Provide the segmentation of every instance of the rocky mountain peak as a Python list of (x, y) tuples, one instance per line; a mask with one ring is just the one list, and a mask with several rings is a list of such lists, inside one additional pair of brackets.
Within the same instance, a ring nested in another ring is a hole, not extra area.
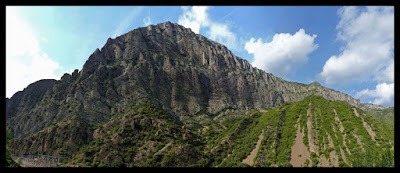
[[(244, 110), (263, 107), (275, 107), (287, 102), (295, 102), (313, 94), (322, 96), (329, 100), (342, 100), (354, 105), (358, 105), (359, 101), (344, 93), (326, 88), (315, 82), (310, 85), (300, 84), (283, 80), (254, 67), (246, 60), (239, 58), (223, 45), (193, 32), (189, 29), (178, 24), (167, 21), (159, 24), (140, 27), (113, 39), (109, 38), (103, 47), (94, 51), (89, 57), (80, 71), (76, 70), (71, 75), (65, 74), (60, 81), (55, 81), (45, 89), (47, 93), (46, 97), (37, 97), (26, 111), (17, 110), (15, 98), (7, 99), (7, 105), (12, 111), (9, 115), (22, 116), (7, 123), (34, 124), (32, 121), (26, 122), (22, 118), (28, 114), (34, 116), (43, 118), (50, 122), (77, 115), (83, 116), (84, 120), (96, 124), (106, 121), (108, 116), (126, 111), (128, 107), (140, 99), (145, 98), (167, 112), (178, 117), (185, 116), (194, 116), (206, 113), (213, 114), (226, 109)], [(23, 94), (34, 95), (33, 91), (27, 89)], [(37, 127), (46, 127), (46, 123)], [(37, 129), (25, 133), (28, 135)], [(17, 132), (16, 128), (12, 132)]]
[(319, 86), (323, 86), (321, 84), (316, 81), (312, 83), (309, 85)]
[(152, 62), (154, 64), (173, 63), (177, 60), (188, 65), (201, 65), (216, 71), (228, 69), (246, 69), (253, 71), (254, 69), (249, 62), (236, 56), (222, 44), (215, 42), (201, 35), (196, 34), (189, 29), (178, 24), (167, 21), (162, 23), (145, 27), (140, 27), (114, 39), (109, 38), (103, 48), (95, 50), (93, 54), (89, 58), (82, 69), (84, 78), (93, 73), (100, 64), (105, 65), (128, 60), (137, 61), (144, 60)]

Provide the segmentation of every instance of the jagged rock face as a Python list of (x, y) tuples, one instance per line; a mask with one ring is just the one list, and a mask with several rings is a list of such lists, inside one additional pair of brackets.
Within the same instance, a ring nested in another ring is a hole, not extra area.
[(109, 79), (112, 86), (97, 91), (99, 95), (107, 97), (107, 93), (112, 93), (116, 100), (132, 94), (149, 96), (163, 108), (176, 114), (185, 113), (194, 114), (204, 112), (213, 113), (227, 107), (234, 107), (240, 109), (259, 107), (273, 107), (281, 104), (286, 101), (291, 102), (301, 100), (312, 92), (331, 100), (344, 100), (356, 106), (358, 101), (343, 93), (328, 89), (318, 84), (306, 86), (288, 82), (253, 67), (246, 61), (236, 56), (224, 46), (195, 33), (179, 25), (166, 22), (161, 24), (136, 29), (115, 39), (109, 39), (104, 47), (100, 50), (96, 50), (83, 67), (82, 72), (82, 78), (98, 73), (100, 79)]
[[(118, 113), (123, 113), (129, 105), (136, 100), (144, 97), (148, 98), (161, 109), (173, 115), (188, 115), (193, 116), (206, 113), (212, 114), (227, 108), (245, 110), (249, 108), (270, 107), (275, 107), (287, 102), (299, 101), (311, 94), (320, 95), (329, 100), (343, 100), (353, 105), (358, 105), (359, 101), (346, 94), (326, 88), (316, 83), (308, 85), (285, 81), (270, 74), (251, 66), (249, 62), (236, 56), (223, 45), (201, 36), (182, 26), (168, 22), (136, 29), (114, 39), (109, 39), (101, 50), (97, 49), (89, 58), (84, 65), (81, 71), (75, 70), (72, 75), (66, 74), (59, 81), (53, 80), (45, 80), (36, 82), (6, 101), (7, 105), (7, 124), (14, 138), (26, 137), (46, 127), (50, 126), (52, 122), (57, 122), (76, 115), (91, 125), (97, 125), (108, 121), (109, 116)], [(35, 89), (37, 85), (43, 85), (39, 89)]]
[[(96, 50), (83, 67), (81, 81), (98, 73), (100, 79), (109, 79), (111, 83), (113, 90), (108, 92), (115, 94), (115, 101), (128, 96), (136, 97), (141, 96), (148, 96), (164, 108), (178, 114), (183, 113), (195, 114), (201, 112), (215, 112), (223, 108), (231, 106), (240, 108), (247, 107), (254, 107), (254, 105), (265, 105), (266, 101), (259, 102), (253, 96), (260, 95), (257, 91), (257, 86), (253, 85), (257, 79), (252, 74), (255, 69), (246, 61), (235, 56), (224, 46), (194, 33), (179, 25), (167, 22), (159, 25), (152, 25), (134, 30), (115, 39), (109, 39), (104, 47), (100, 50)], [(107, 95), (106, 89), (97, 89), (101, 96)], [(264, 96), (270, 95), (279, 96), (273, 92), (265, 92)], [(266, 106), (273, 106), (275, 102)], [(282, 103), (281, 99), (278, 104)]]
[(6, 112), (7, 118), (12, 117), (19, 113), (19, 112), (28, 111), (34, 107), (41, 100), (48, 90), (50, 90), (53, 86), (55, 82), (55, 80), (41, 80), (36, 82), (29, 85), (24, 91), (25, 92), (18, 91), (20, 92), (15, 93), (12, 99), (6, 99), (7, 103), (6, 108)]
[(10, 133), (15, 137), (23, 136), (27, 134), (32, 134), (37, 131), (49, 125), (51, 122), (44, 122), (36, 123), (42, 120), (47, 115), (54, 114), (53, 109), (50, 110), (51, 105), (48, 105), (48, 107), (43, 106), (43, 98), (49, 95), (52, 91), (53, 86), (58, 82), (55, 80), (41, 80), (31, 84), (23, 91), (15, 93), (11, 99), (6, 99), (6, 112), (7, 126), (10, 130)]
[(33, 135), (23, 139), (17, 139), (12, 141), (11, 145), (14, 149), (14, 153), (18, 155), (27, 155), (25, 154), (33, 155), (41, 153), (45, 153), (70, 156), (79, 149), (82, 145), (88, 144), (87, 143), (92, 140), (92, 133), (93, 129), (87, 123), (82, 121), (79, 117), (75, 116), (70, 118), (65, 119), (46, 128), (38, 132)]

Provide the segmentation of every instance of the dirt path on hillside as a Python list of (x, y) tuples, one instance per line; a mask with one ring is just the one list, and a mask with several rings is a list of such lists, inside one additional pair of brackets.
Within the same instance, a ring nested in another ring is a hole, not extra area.
[(165, 149), (166, 151), (166, 148), (170, 146), (172, 143), (173, 142), (170, 142), (168, 143), (161, 149), (156, 153), (154, 154), (156, 155), (162, 153)]
[(247, 164), (251, 166), (254, 164), (254, 159), (256, 156), (259, 148), (261, 144), (261, 142), (263, 139), (264, 135), (264, 131), (262, 131), (262, 132), (259, 136), (259, 138), (255, 147), (251, 152), (249, 156), (242, 161), (242, 162)]
[(338, 116), (337, 117), (337, 113), (335, 109), (333, 109), (333, 110), (335, 114), (335, 119), (336, 123), (340, 124), (339, 125), (339, 129), (341, 133), (342, 132), (344, 131), (344, 128)]
[[(375, 138), (376, 134), (375, 133), (372, 129), (364, 120), (365, 119), (361, 119), (363, 120), (363, 125), (364, 127), (367, 131), (371, 137), (373, 141), (374, 140), (375, 142)], [(377, 144), (378, 146), (380, 145), (378, 144)]]
[[(330, 155), (330, 161), (332, 164), (332, 166), (337, 167), (339, 166), (339, 158), (335, 150), (334, 150), (329, 153)], [(330, 133), (327, 133), (328, 137), (329, 145), (330, 148), (334, 149), (335, 147), (331, 137), (329, 134)]]
[(343, 149), (341, 148), (340, 147), (340, 152), (344, 162), (347, 164), (349, 164), (347, 160), (347, 158), (345, 154)]
[[(307, 149), (307, 145), (306, 147), (303, 142), (304, 132), (304, 128), (302, 132), (301, 131), (300, 125), (299, 123), (300, 117), (299, 117), (296, 124), (297, 128), (296, 136), (294, 145), (292, 147), (291, 158), (290, 162), (292, 165), (294, 167), (311, 166), (311, 163), (310, 154)], [(303, 165), (304, 163), (308, 158), (309, 162), (309, 165)]]
[[(333, 109), (333, 110), (335, 114), (335, 120), (338, 125), (339, 125), (339, 129), (342, 134), (344, 130), (344, 128), (341, 121), (340, 120), (335, 109)], [(343, 145), (345, 148), (348, 154), (352, 154), (351, 153), (349, 149), (346, 144), (346, 135), (348, 134), (344, 133), (343, 136)], [(347, 163), (346, 158), (346, 156), (345, 156), (343, 151), (341, 147), (340, 149), (341, 151), (341, 155), (342, 155), (345, 162)]]
[(257, 107), (258, 111), (263, 112), (267, 112), (269, 111), (262, 108), (258, 108)]
[(343, 146), (345, 147), (348, 154), (352, 154), (351, 153), (349, 149), (346, 144), (346, 138), (347, 134), (343, 134)]
[[(372, 140), (376, 141), (375, 138), (376, 134), (375, 133), (369, 125), (365, 122), (363, 117), (360, 117), (356, 109), (354, 108), (353, 107), (354, 113), (356, 116), (361, 118), (364, 128), (365, 128), (370, 136), (371, 136)], [(376, 143), (377, 146), (380, 146), (378, 145), (380, 144)]]
[(355, 116), (359, 117), (359, 115), (355, 108), (353, 108)]
[(310, 152), (313, 152), (317, 154), (318, 156), (319, 152), (318, 154), (318, 149), (316, 145), (315, 146), (315, 142), (314, 135), (315, 133), (312, 127), (313, 127), (312, 120), (313, 116), (311, 112), (311, 103), (309, 103), (309, 109), (307, 109), (307, 114), (308, 118), (307, 123), (308, 133), (308, 137)]

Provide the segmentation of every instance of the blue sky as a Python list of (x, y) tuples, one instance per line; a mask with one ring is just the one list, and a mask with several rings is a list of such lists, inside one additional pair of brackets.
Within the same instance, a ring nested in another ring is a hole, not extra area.
[(253, 66), (287, 80), (307, 84), (316, 81), (327, 87), (344, 92), (356, 98), (360, 98), (362, 102), (369, 102), (393, 107), (394, 97), (394, 58), (393, 54), (394, 44), (394, 7), (348, 7), (330, 6), (326, 7), (270, 6), (186, 6), (182, 7), (178, 6), (120, 6), (116, 7), (108, 6), (65, 6), (61, 7), (49, 6), (12, 7), (7, 6), (6, 14), (6, 97), (10, 97), (17, 91), (23, 90), (27, 85), (40, 79), (47, 78), (59, 79), (65, 73), (70, 73), (75, 69), (81, 69), (84, 63), (96, 48), (101, 48), (109, 37), (114, 38), (136, 28), (168, 21), (180, 24), (191, 29), (195, 32), (226, 45), (234, 54), (249, 61)]

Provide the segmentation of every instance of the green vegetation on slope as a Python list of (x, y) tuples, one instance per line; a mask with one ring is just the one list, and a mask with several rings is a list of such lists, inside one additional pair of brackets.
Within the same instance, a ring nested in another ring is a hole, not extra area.
[(147, 167), (184, 166), (191, 166), (201, 159), (201, 149), (200, 140), (191, 133), (183, 124), (172, 118), (164, 114), (152, 105), (148, 103), (144, 103), (136, 106), (126, 113), (115, 117), (110, 121), (98, 127), (94, 133), (94, 140), (82, 148), (78, 153), (74, 154), (73, 158), (70, 163), (85, 166), (89, 166), (100, 167), (104, 166), (111, 167), (132, 167), (143, 166)]
[[(303, 142), (311, 156), (302, 165), (308, 165), (316, 167), (393, 167), (393, 151), (394, 129), (386, 123), (342, 101), (328, 101), (322, 97), (311, 95), (301, 101), (283, 105), (265, 112), (254, 110), (243, 112), (228, 109), (215, 115), (209, 115), (209, 121), (200, 121), (190, 120), (190, 127), (173, 116), (166, 114), (149, 102), (144, 102), (134, 105), (124, 113), (114, 115), (110, 121), (96, 128), (93, 137), (93, 141), (81, 148), (79, 152), (75, 153), (69, 163), (83, 166), (132, 167), (141, 166), (150, 167), (174, 167), (178, 166), (213, 167), (245, 167), (249, 166), (264, 167), (291, 167), (292, 147), (295, 142), (297, 126), (300, 126), (301, 131), (304, 135)], [(255, 147), (260, 134), (264, 134), (253, 165), (247, 165), (243, 161)]]

